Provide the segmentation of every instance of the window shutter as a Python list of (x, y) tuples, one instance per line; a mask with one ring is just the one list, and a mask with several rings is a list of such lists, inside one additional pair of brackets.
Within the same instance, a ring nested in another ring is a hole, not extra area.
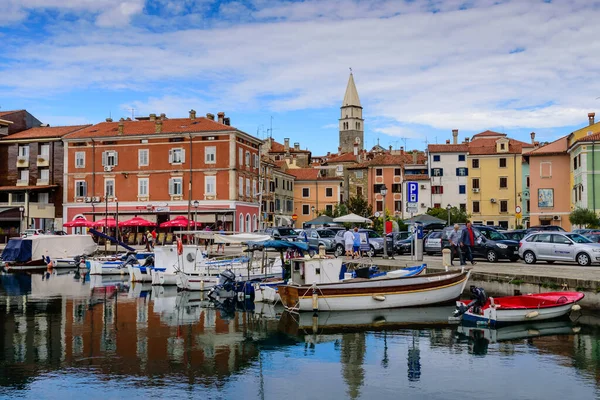
[(169, 151), (169, 158), (168, 162), (171, 163), (173, 163), (173, 151), (171, 148)]
[(102, 165), (105, 166), (107, 165), (107, 152), (105, 151), (103, 152), (102, 153)]
[(185, 149), (181, 149), (181, 163), (185, 163)]
[(115, 159), (114, 164), (115, 166), (118, 165), (118, 153), (117, 151), (113, 151), (114, 157), (114, 161)]
[[(173, 195), (174, 191), (174, 182), (172, 178), (170, 179), (169, 180), (169, 195)], [(171, 151), (170, 152), (171, 154)]]
[(86, 195), (87, 197), (87, 182), (83, 181), (85, 182), (82, 182), (82, 188), (84, 198)]

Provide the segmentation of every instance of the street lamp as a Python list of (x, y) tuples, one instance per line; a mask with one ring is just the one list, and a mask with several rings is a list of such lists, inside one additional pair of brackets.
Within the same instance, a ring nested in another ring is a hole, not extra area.
[(448, 226), (450, 226), (450, 212), (452, 207), (449, 203), (446, 208), (447, 212)]
[(23, 223), (23, 218), (24, 208), (25, 207), (21, 206), (19, 207), (20, 217), (19, 223), (20, 221), (19, 228), (19, 236), (21, 236), (22, 227)]
[(388, 189), (387, 188), (385, 184), (382, 184), (384, 185), (380, 188), (380, 192), (383, 197), (383, 233), (384, 231), (383, 240), (383, 245), (384, 249), (383, 254), (383, 258), (387, 258), (387, 240), (386, 233), (387, 235), (386, 224), (386, 197)]

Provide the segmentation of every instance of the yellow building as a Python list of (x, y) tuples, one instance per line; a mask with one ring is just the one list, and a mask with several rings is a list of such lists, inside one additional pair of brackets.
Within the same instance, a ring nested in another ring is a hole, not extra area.
[(521, 205), (522, 189), (522, 153), (524, 149), (528, 150), (535, 145), (508, 138), (506, 134), (488, 131), (474, 135), (469, 144), (469, 152), (467, 160), (469, 178), (467, 187), (468, 211), (474, 224), (480, 224), (494, 226), (501, 226), (507, 229), (515, 229), (520, 222), (515, 217), (516, 207)]
[(324, 210), (333, 211), (336, 205), (340, 204), (341, 186), (343, 181), (343, 177), (329, 177), (318, 169), (312, 168), (297, 168), (295, 169), (288, 169), (286, 173), (295, 177), (294, 189), (294, 200), (295, 214), (297, 219), (294, 225), (297, 228), (302, 228), (303, 224), (319, 216)]

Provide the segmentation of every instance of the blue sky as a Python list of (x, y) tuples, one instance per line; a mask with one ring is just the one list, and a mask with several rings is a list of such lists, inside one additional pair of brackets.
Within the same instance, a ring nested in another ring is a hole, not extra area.
[(424, 149), (426, 143), (443, 143), (456, 127), (461, 138), (490, 128), (529, 142), (529, 132), (536, 131), (538, 141), (550, 141), (587, 124), (587, 113), (599, 109), (600, 44), (594, 22), (600, 17), (600, 3), (595, 0), (443, 0), (380, 1), (324, 0), (291, 1), (261, 0), (216, 1), (204, 0), (3, 0), (3, 14), (0, 23), (0, 110), (25, 108), (50, 125), (101, 122), (104, 118), (137, 115), (165, 112), (169, 117), (184, 117), (193, 107), (200, 115), (225, 111), (234, 126), (254, 135), (266, 136), (273, 120), (273, 136), (281, 142), (285, 136), (318, 154), (337, 151), (339, 111), (351, 66), (364, 109), (366, 146), (373, 146), (379, 138), (381, 145)]

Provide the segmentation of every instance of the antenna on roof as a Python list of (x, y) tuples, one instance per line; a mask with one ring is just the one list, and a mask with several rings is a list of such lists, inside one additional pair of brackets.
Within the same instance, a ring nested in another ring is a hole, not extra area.
[(130, 108), (131, 112), (131, 117), (133, 121), (134, 118), (134, 114), (135, 108)]
[(272, 138), (273, 132), (273, 116), (270, 116), (270, 127), (271, 128), (267, 129), (268, 137)]

